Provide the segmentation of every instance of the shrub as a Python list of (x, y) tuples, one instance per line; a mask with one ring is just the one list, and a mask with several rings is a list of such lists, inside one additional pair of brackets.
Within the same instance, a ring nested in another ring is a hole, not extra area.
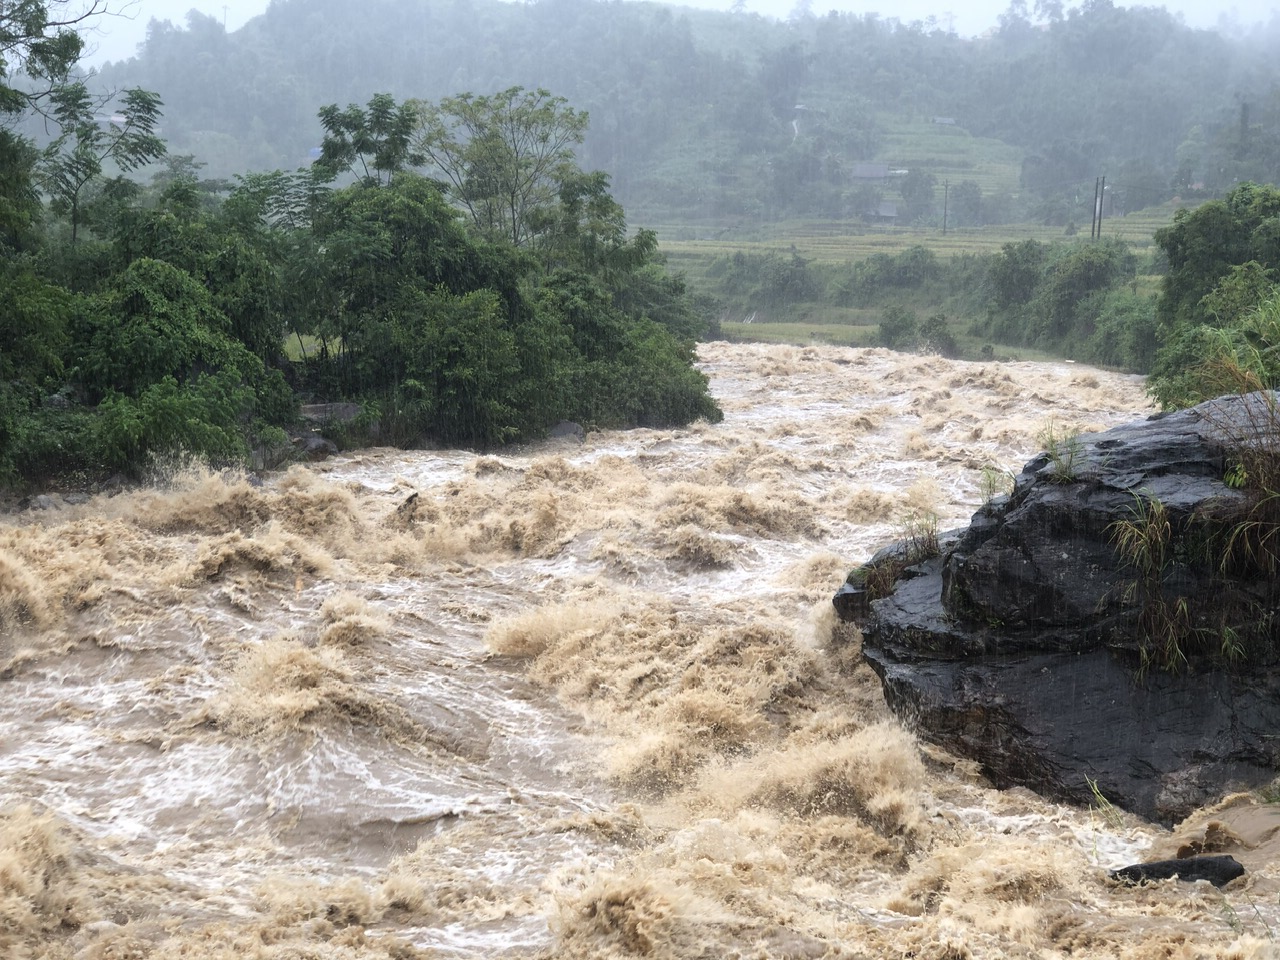
[(936, 314), (921, 324), (918, 333), (918, 349), (923, 353), (937, 354), (952, 359), (960, 357), (960, 350), (956, 340), (948, 326), (945, 314)]
[(137, 471), (152, 454), (183, 452), (217, 463), (242, 463), (249, 453), (244, 424), (252, 407), (252, 392), (230, 372), (199, 377), (194, 384), (181, 385), (170, 376), (147, 388), (139, 397), (112, 396), (100, 404), (101, 428), (107, 454), (117, 467)]
[(881, 345), (890, 349), (909, 349), (916, 344), (918, 321), (914, 312), (899, 305), (891, 305), (886, 308), (881, 320), (878, 335), (878, 341)]

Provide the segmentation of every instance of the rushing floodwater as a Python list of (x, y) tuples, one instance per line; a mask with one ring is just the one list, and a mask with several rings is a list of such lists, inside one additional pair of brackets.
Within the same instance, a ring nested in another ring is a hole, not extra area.
[[(486, 456), (454, 451), (369, 451), (253, 482), (238, 476), (183, 476), (161, 488), (0, 519), (0, 957), (96, 960), (304, 960), (499, 956), (713, 958), (1275, 957), (1280, 924), (1276, 813), (1244, 797), (1197, 815), (1172, 834), (1113, 811), (1069, 808), (985, 785), (972, 765), (918, 743), (889, 717), (851, 629), (835, 625), (829, 599), (849, 569), (891, 538), (911, 513), (936, 512), (943, 528), (964, 524), (1000, 471), (1019, 470), (1045, 427), (1100, 429), (1148, 412), (1140, 380), (1062, 364), (974, 364), (864, 350), (709, 344), (699, 352), (726, 421), (682, 430), (611, 433)], [(1188, 848), (1235, 853), (1251, 873), (1227, 891), (1175, 882), (1135, 890), (1109, 884), (1104, 869)]]

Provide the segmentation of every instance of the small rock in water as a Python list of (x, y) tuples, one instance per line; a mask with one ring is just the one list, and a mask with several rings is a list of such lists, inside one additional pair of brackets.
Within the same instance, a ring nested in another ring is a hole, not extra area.
[(580, 424), (569, 421), (560, 421), (550, 430), (549, 435), (551, 439), (563, 439), (568, 438), (575, 439), (579, 442), (585, 442), (585, 430)]
[(295, 440), (294, 445), (301, 456), (310, 461), (314, 462), (323, 460), (339, 452), (337, 445), (326, 438), (316, 435), (309, 435)]
[(1211, 856), (1164, 860), (1136, 864), (1109, 871), (1109, 877), (1114, 880), (1138, 883), (1150, 880), (1161, 880), (1173, 877), (1189, 882), (1205, 879), (1219, 888), (1244, 874), (1245, 868), (1230, 855)]

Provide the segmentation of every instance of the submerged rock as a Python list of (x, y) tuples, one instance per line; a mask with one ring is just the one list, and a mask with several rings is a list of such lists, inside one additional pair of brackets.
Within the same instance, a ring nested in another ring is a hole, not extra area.
[[(1270, 395), (1228, 398), (1069, 441), (1027, 463), (1011, 494), (983, 506), (937, 557), (915, 564), (879, 599), (867, 599), (852, 585), (835, 598), (837, 613), (862, 625), (865, 658), (881, 678), (888, 704), (925, 738), (979, 762), (997, 786), (1020, 784), (1057, 799), (1088, 803), (1095, 787), (1111, 802), (1151, 819), (1171, 822), (1235, 789), (1254, 787), (1273, 778), (1280, 767), (1280, 672), (1275, 665), (1280, 587), (1243, 554), (1224, 563), (1231, 525), (1257, 516), (1259, 497), (1224, 481), (1252, 451), (1274, 447), (1280, 421)], [(1146, 537), (1127, 555), (1118, 547), (1125, 528)]]

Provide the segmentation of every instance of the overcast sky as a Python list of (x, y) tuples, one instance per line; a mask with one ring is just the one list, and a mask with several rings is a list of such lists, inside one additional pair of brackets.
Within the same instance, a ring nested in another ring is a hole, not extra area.
[[(144, 37), (150, 19), (171, 20), (175, 25), (185, 26), (187, 11), (194, 9), (223, 21), (230, 32), (266, 9), (269, 0), (105, 0), (111, 10), (120, 13), (95, 19), (95, 31), (86, 38), (90, 47), (97, 49), (87, 60), (94, 64), (133, 56)], [(832, 9), (857, 13), (875, 12), (907, 22), (935, 15), (943, 26), (951, 26), (962, 35), (976, 35), (993, 26), (1009, 0), (893, 0), (887, 3), (876, 0), (812, 0), (811, 9), (817, 16)], [(1243, 27), (1270, 20), (1280, 6), (1280, 0), (1173, 0), (1143, 5), (1162, 6), (1182, 15), (1190, 26), (1213, 27), (1222, 19)], [(796, 0), (745, 0), (747, 11), (784, 19), (796, 6)], [(682, 5), (728, 10), (732, 0), (688, 0)], [(1077, 5), (1068, 0), (1067, 7)]]

